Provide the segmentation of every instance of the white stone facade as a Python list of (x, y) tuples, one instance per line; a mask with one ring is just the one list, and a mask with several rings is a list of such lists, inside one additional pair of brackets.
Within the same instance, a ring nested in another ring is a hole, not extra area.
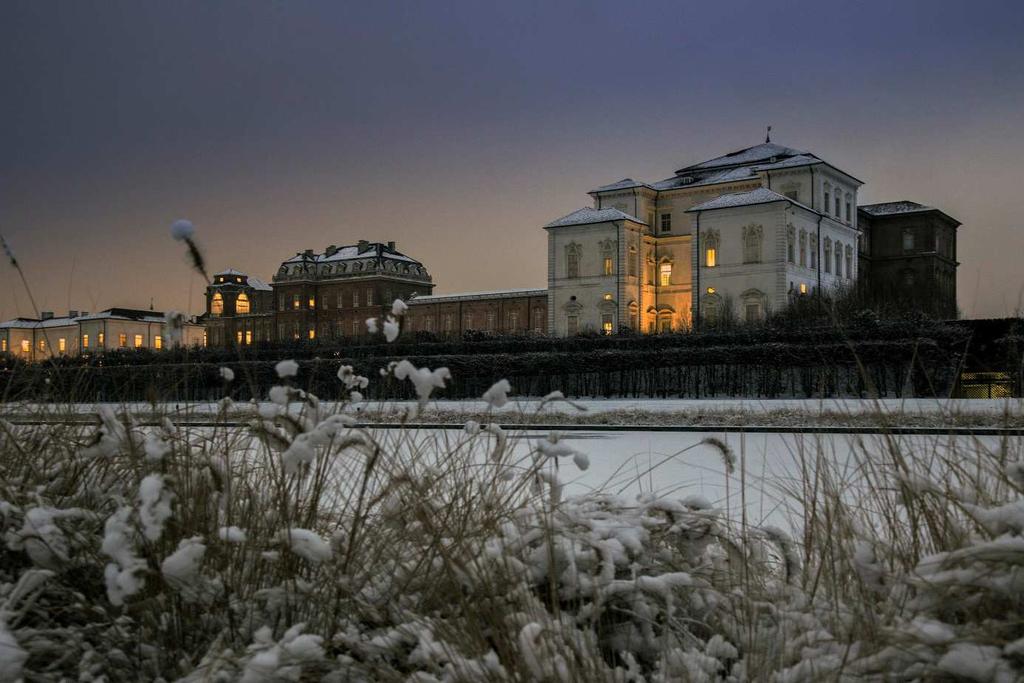
[(699, 320), (711, 320), (728, 312), (742, 320), (758, 320), (786, 306), (793, 298), (852, 283), (857, 274), (857, 192), (861, 182), (810, 153), (766, 143), (681, 169), (671, 178), (651, 184), (626, 179), (591, 192), (593, 208), (581, 209), (548, 225), (548, 330), (558, 337), (586, 331), (614, 332), (622, 328), (648, 333), (685, 329)]

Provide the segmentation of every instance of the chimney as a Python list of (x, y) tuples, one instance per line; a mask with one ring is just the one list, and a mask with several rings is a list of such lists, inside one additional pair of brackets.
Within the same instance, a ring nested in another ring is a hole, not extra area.
[(314, 254), (313, 250), (311, 249), (306, 249), (303, 253), (304, 256), (308, 258), (312, 258)]
[(81, 317), (84, 317), (89, 315), (89, 311), (84, 311), (84, 310), (80, 312)]
[(394, 241), (388, 241), (387, 244), (389, 250), (394, 251), (396, 250), (396, 242)]
[(41, 320), (48, 320), (53, 319), (54, 315), (55, 314), (51, 311), (42, 311), (41, 314)]
[(338, 249), (337, 245), (331, 244), (326, 248), (325, 252), (325, 256), (330, 257), (337, 253)]
[(79, 315), (79, 311), (75, 310), (69, 310), (68, 315), (69, 318), (77, 318)]
[(365, 251), (369, 248), (369, 242), (366, 240), (358, 240), (358, 253), (361, 253)]

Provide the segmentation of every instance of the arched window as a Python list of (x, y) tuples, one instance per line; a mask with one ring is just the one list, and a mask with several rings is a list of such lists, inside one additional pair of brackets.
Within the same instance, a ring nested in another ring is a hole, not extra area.
[(831, 184), (827, 182), (824, 185), (824, 196), (823, 209), (826, 214), (830, 211), (831, 191)]
[(672, 268), (672, 263), (668, 261), (663, 261), (659, 267), (659, 285), (663, 287), (670, 286), (671, 282)]
[(826, 237), (823, 242), (824, 252), (823, 257), (824, 273), (831, 273), (831, 265), (832, 243), (830, 238)]
[(837, 241), (835, 244), (835, 250), (834, 254), (835, 258), (835, 275), (837, 278), (842, 276), (842, 259), (843, 249), (842, 244)]
[(845, 245), (845, 255), (846, 267), (845, 274), (847, 279), (853, 279), (853, 251), (851, 245)]
[(805, 230), (801, 230), (799, 236), (799, 265), (802, 267), (806, 267), (807, 263), (807, 233)]
[(809, 236), (810, 249), (809, 247), (810, 264), (810, 268), (815, 269), (817, 268), (818, 256), (818, 243), (817, 236), (813, 235)]
[(709, 230), (705, 238), (705, 266), (710, 268), (718, 266), (719, 237), (719, 233), (715, 230)]
[(566, 273), (568, 278), (576, 278), (580, 277), (580, 267), (581, 245), (572, 243), (566, 246)]
[(789, 225), (787, 229), (787, 261), (790, 263), (795, 263), (795, 242), (796, 238), (794, 226)]
[(637, 277), (637, 249), (635, 245), (630, 245), (629, 250), (628, 266), (627, 270), (630, 277)]
[(744, 263), (761, 263), (761, 257), (763, 234), (762, 226), (758, 225), (747, 225), (743, 229)]
[(241, 293), (237, 296), (236, 303), (236, 314), (246, 314), (250, 313), (250, 301), (246, 293)]
[(218, 316), (223, 314), (224, 307), (223, 298), (220, 292), (215, 292), (211, 299), (210, 310), (211, 315), (216, 315)]

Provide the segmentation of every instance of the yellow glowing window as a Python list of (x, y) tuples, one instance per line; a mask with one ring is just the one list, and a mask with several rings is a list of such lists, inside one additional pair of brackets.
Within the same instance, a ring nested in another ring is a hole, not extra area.
[(21, 340), (21, 348), (22, 352), (26, 354), (29, 353), (31, 348), (29, 340)]
[(247, 330), (245, 333), (245, 344), (247, 345), (251, 345), (253, 336), (252, 330)]
[(103, 332), (99, 332), (97, 337), (98, 341), (98, 346), (102, 347), (104, 344), (105, 335)]
[(611, 293), (605, 293), (603, 296), (604, 300), (609, 301), (611, 301), (613, 298)]
[(82, 347), (85, 348), (89, 348), (89, 342), (90, 342), (88, 334), (83, 334), (82, 337)]
[(713, 287), (707, 287), (706, 292), (708, 294), (714, 294), (716, 293), (716, 289)]
[(222, 294), (218, 292), (213, 295), (211, 300), (210, 311), (211, 315), (219, 315), (223, 314), (223, 309), (224, 307)]
[(143, 345), (143, 335), (137, 333), (134, 337), (134, 348), (141, 348)]
[(310, 296), (308, 300), (308, 306), (310, 309), (314, 309), (316, 304), (316, 302), (315, 297)]
[(614, 271), (613, 264), (613, 259), (610, 257), (605, 257), (603, 262), (605, 275), (612, 275)]
[(238, 344), (241, 344), (243, 339), (243, 334), (240, 330), (236, 332), (236, 340)]
[(46, 340), (41, 338), (38, 342), (38, 346), (40, 351), (44, 351), (46, 347)]
[(706, 249), (706, 267), (715, 267), (717, 264), (717, 248), (711, 247)]
[(668, 263), (665, 263), (660, 265), (660, 286), (669, 286), (671, 281), (672, 265)]
[(163, 339), (161, 335), (155, 335), (154, 340), (154, 349), (163, 349)]
[(66, 342), (66, 338), (59, 338), (58, 341), (58, 348), (61, 353), (66, 352), (67, 343)]
[(7, 352), (7, 340), (5, 339), (0, 339), (0, 352)]
[(203, 336), (203, 345), (205, 348), (208, 344), (208, 335), (206, 331), (204, 329)]
[(126, 347), (127, 345), (127, 334), (125, 333), (119, 333), (119, 346), (122, 347)]
[(311, 340), (315, 339), (316, 334), (315, 329), (311, 327), (308, 331), (308, 338)]
[(237, 277), (236, 280), (238, 283), (242, 283), (242, 279), (241, 277)]
[(301, 306), (301, 299), (299, 294), (293, 295), (292, 308), (298, 310)]
[(800, 283), (799, 288), (800, 294), (806, 294), (808, 291), (808, 287), (806, 283)]
[(246, 314), (250, 313), (250, 301), (248, 297), (245, 293), (240, 293), (236, 300), (236, 314)]
[(602, 315), (602, 330), (605, 335), (611, 335), (613, 332), (613, 320), (611, 315)]

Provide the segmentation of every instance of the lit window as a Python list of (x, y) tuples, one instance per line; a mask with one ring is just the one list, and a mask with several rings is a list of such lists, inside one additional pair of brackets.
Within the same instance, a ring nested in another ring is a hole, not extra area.
[(0, 352), (7, 352), (7, 340), (5, 337), (4, 339), (0, 339)]
[(246, 330), (245, 335), (245, 344), (247, 345), (251, 345), (253, 340), (253, 334), (252, 330)]
[(85, 348), (89, 348), (89, 335), (87, 334), (83, 334), (82, 337), (82, 347)]
[(163, 348), (163, 339), (161, 335), (154, 335), (154, 348), (159, 350)]
[(315, 296), (310, 296), (308, 300), (308, 308), (311, 309), (315, 309), (316, 305), (316, 301)]
[(710, 295), (715, 294), (716, 292), (716, 288), (714, 287), (707, 287), (706, 289), (706, 293)]
[(143, 335), (139, 334), (134, 334), (134, 348), (141, 348), (143, 345)]
[(799, 288), (800, 295), (801, 294), (807, 294), (808, 290), (808, 287), (806, 283), (800, 283)]
[(118, 338), (118, 345), (122, 348), (127, 347), (128, 339), (126, 333), (119, 333)]
[(660, 266), (660, 286), (669, 286), (671, 282), (672, 264), (668, 263), (662, 263)]
[(610, 257), (605, 257), (603, 261), (604, 267), (604, 275), (612, 275), (614, 271), (613, 263), (613, 259)]
[(605, 335), (611, 335), (613, 332), (613, 318), (611, 314), (603, 314), (602, 317), (602, 330)]
[(66, 338), (58, 338), (58, 350), (62, 353), (66, 352)]
[(46, 340), (41, 338), (38, 342), (38, 347), (40, 351), (44, 351), (46, 347)]
[(236, 280), (237, 283), (242, 283), (242, 279), (241, 277), (237, 277)]
[(248, 297), (245, 293), (240, 293), (236, 300), (236, 314), (246, 314), (250, 313), (250, 301)]
[(308, 330), (308, 338), (311, 340), (315, 339), (316, 335), (316, 333), (315, 328), (311, 327)]
[(210, 309), (211, 315), (222, 315), (224, 307), (223, 298), (220, 292), (215, 292), (211, 300)]
[(301, 299), (299, 294), (294, 294), (292, 301), (292, 309), (297, 310), (301, 308)]
[(607, 301), (612, 301), (613, 297), (611, 293), (606, 293), (603, 295), (603, 299)]
[(717, 249), (714, 247), (710, 247), (706, 249), (706, 267), (715, 267), (717, 264)]
[(103, 347), (105, 342), (105, 335), (103, 332), (99, 332), (97, 336), (98, 345), (99, 347)]
[(29, 340), (21, 340), (21, 349), (22, 353), (28, 354), (31, 350), (31, 346)]
[(661, 232), (667, 232), (671, 231), (671, 221), (672, 217), (671, 213), (662, 213), (660, 217), (660, 226)]

